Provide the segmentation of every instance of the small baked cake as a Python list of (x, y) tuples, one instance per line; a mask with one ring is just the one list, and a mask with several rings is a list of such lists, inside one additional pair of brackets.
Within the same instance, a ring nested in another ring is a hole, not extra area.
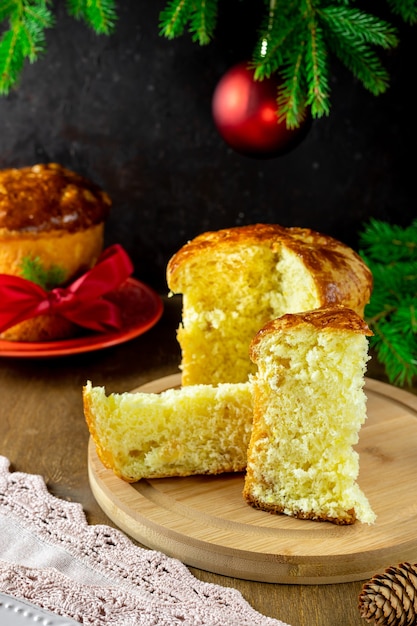
[(214, 474), (243, 471), (246, 467), (248, 446), (252, 424), (252, 392), (250, 383), (230, 384), (211, 386), (200, 385), (166, 390), (159, 394), (137, 392), (106, 395), (105, 388), (94, 386), (89, 380), (83, 388), (83, 401), (85, 418), (99, 457), (104, 465), (125, 481), (134, 482), (142, 478), (153, 478), (199, 474)]
[[(103, 250), (104, 226), (111, 204), (109, 196), (95, 184), (74, 172), (55, 163), (0, 170), (0, 273), (24, 277), (24, 263), (38, 263), (46, 273), (54, 268), (60, 276), (60, 284), (67, 284), (93, 266)], [(74, 333), (75, 327), (67, 320), (53, 316), (44, 315), (23, 322), (5, 331), (0, 337), (7, 340), (36, 341), (66, 338)]]
[(271, 224), (256, 224), (203, 233), (183, 246), (169, 261), (167, 268), (167, 283), (172, 294), (182, 294), (182, 318), (177, 335), (181, 350), (182, 384), (216, 384), (222, 382), (245, 382), (255, 369), (248, 356), (250, 343), (255, 334), (265, 323), (286, 313), (294, 313), (322, 307), (342, 304), (354, 310), (362, 317), (372, 291), (372, 274), (355, 250), (330, 237), (304, 228), (287, 228)]
[(270, 322), (259, 331), (251, 343), (250, 356), (259, 369), (253, 383), (254, 422), (249, 448), (243, 496), (245, 500), (256, 508), (275, 513), (281, 513), (300, 518), (332, 522), (338, 524), (353, 524), (356, 519), (366, 523), (373, 523), (375, 516), (367, 499), (356, 482), (359, 472), (359, 455), (352, 447), (358, 442), (359, 431), (366, 418), (366, 397), (363, 389), (366, 364), (368, 360), (368, 335), (372, 334), (367, 325), (357, 313), (344, 307), (332, 307), (296, 314), (288, 314)]

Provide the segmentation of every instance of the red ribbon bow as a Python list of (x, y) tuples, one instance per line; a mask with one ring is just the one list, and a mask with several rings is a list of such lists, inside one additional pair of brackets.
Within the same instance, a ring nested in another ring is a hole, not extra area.
[(68, 319), (76, 324), (93, 330), (102, 332), (120, 329), (122, 324), (120, 311), (117, 304), (103, 297), (120, 286), (133, 272), (133, 264), (125, 251), (118, 243), (106, 249), (99, 258), (95, 266), (65, 288), (58, 287), (50, 291), (46, 291), (37, 284), (18, 276), (0, 274), (0, 332), (27, 319), (46, 314), (54, 314)]

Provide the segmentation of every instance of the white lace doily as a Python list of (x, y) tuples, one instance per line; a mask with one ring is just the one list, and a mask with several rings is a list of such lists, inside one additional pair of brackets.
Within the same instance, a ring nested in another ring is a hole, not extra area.
[(105, 525), (88, 525), (81, 504), (61, 500), (51, 495), (41, 476), (10, 471), (10, 464), (7, 458), (0, 456), (0, 591), (62, 616), (73, 619), (87, 626), (289, 626), (280, 621), (264, 616), (254, 610), (237, 590), (199, 581), (191, 573), (184, 564), (159, 552), (138, 547), (120, 531)]

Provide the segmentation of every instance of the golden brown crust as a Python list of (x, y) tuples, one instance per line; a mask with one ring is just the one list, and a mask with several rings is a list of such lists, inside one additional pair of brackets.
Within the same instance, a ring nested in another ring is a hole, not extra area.
[(347, 331), (365, 335), (372, 336), (372, 332), (366, 323), (355, 311), (343, 306), (335, 307), (324, 307), (310, 311), (293, 314), (286, 314), (269, 322), (256, 334), (251, 343), (250, 348), (250, 357), (252, 361), (256, 363), (259, 356), (259, 351), (260, 345), (266, 336), (279, 332), (285, 332), (301, 325), (310, 325), (320, 331), (325, 330)]
[[(96, 428), (96, 422), (93, 410), (92, 409), (92, 398), (87, 385), (83, 385), (82, 392), (83, 410), (88, 429), (96, 447), (97, 454), (103, 464), (106, 468), (111, 469), (116, 473), (117, 473), (114, 467), (113, 458), (111, 454), (105, 452), (100, 444), (100, 440)], [(119, 474), (116, 474), (121, 478), (127, 482), (134, 482), (133, 480)]]
[(0, 169), (0, 239), (7, 239), (11, 232), (43, 232), (53, 230), (62, 230), (70, 232), (88, 228), (105, 221), (111, 205), (110, 197), (91, 181), (56, 163), (49, 163), (20, 168)]
[[(317, 514), (313, 511), (305, 512), (300, 510), (292, 512), (291, 516), (299, 519), (312, 520), (322, 522), (330, 522), (337, 525), (350, 525), (355, 523), (356, 519), (356, 514), (354, 509), (345, 512), (345, 517), (333, 517)], [(265, 511), (274, 514), (284, 514), (284, 508), (277, 505), (268, 505), (258, 500), (245, 490), (243, 494), (244, 500), (251, 506), (256, 509)]]
[(210, 231), (203, 233), (187, 243), (169, 260), (167, 267), (167, 283), (172, 292), (181, 293), (182, 269), (209, 249), (212, 254), (217, 250), (232, 249), (237, 246), (256, 244), (268, 245), (273, 249), (285, 248), (296, 254), (313, 277), (323, 306), (343, 304), (359, 311), (368, 303), (372, 291), (373, 281), (371, 272), (357, 253), (350, 247), (331, 237), (306, 228), (291, 227), (286, 228), (276, 224), (256, 224), (246, 226), (229, 228), (216, 231)]
[(176, 254), (172, 256), (167, 265), (167, 273), (168, 283), (174, 290), (179, 278), (179, 272), (184, 264), (186, 264), (195, 257), (198, 257), (202, 251), (209, 249), (213, 250), (230, 247), (237, 245), (266, 242), (271, 242), (278, 241), (285, 236), (285, 230), (282, 226), (274, 225), (256, 224), (242, 227), (235, 227), (213, 231), (204, 232), (185, 244)]

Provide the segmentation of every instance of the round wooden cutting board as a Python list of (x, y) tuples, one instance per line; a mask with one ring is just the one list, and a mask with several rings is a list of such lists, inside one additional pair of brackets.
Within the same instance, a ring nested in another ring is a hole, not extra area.
[[(368, 419), (362, 428), (357, 449), (360, 455), (360, 475), (358, 481), (377, 516), (376, 524), (366, 525), (358, 522), (350, 526), (338, 526), (331, 523), (297, 519), (256, 510), (245, 503), (242, 497), (244, 474), (142, 480), (130, 485), (102, 465), (96, 454), (94, 443), (90, 440), (88, 454), (90, 484), (97, 502), (112, 521), (125, 532), (145, 546), (179, 559), (187, 565), (220, 574), (244, 579), (268, 582), (302, 584), (321, 584), (365, 580), (388, 567), (403, 562), (417, 562), (417, 396), (381, 382), (367, 378), (366, 385)], [(180, 384), (180, 375), (173, 375), (147, 384), (135, 391), (158, 392)]]

